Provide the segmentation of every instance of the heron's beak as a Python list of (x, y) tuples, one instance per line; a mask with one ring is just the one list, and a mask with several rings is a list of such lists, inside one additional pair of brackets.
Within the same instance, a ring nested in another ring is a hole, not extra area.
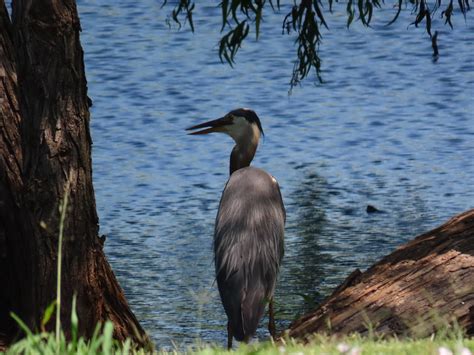
[(193, 132), (187, 133), (191, 135), (195, 135), (208, 134), (214, 132), (222, 132), (226, 131), (226, 126), (232, 124), (232, 119), (226, 116), (221, 118), (214, 120), (206, 122), (190, 127), (186, 129), (187, 131), (194, 130), (202, 128), (206, 128), (205, 129)]

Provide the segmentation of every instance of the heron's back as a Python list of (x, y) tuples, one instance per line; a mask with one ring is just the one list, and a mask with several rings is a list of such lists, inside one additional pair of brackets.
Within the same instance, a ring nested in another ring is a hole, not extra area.
[(261, 169), (249, 167), (235, 171), (229, 179), (222, 195), (215, 226), (214, 245), (217, 280), (220, 294), (226, 312), (237, 340), (242, 340), (254, 334), (265, 309), (265, 304), (273, 294), (280, 263), (283, 256), (285, 212), (278, 184), (273, 177)]

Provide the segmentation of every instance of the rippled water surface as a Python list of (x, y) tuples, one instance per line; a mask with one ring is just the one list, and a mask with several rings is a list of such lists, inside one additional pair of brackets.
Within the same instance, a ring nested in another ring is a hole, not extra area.
[[(379, 22), (370, 30), (358, 25), (345, 29), (345, 4), (339, 4), (335, 13), (327, 18), (331, 30), (324, 32), (322, 51), (325, 85), (314, 85), (309, 78), (288, 97), (288, 86), (294, 55), (293, 38), (280, 35), (283, 13), (266, 15), (260, 41), (251, 40), (240, 50), (235, 70), (219, 63), (217, 52), (220, 21), (218, 3), (196, 4), (195, 23), (196, 31), (169, 29), (160, 1), (127, 1), (79, 0), (83, 31), (82, 35), (92, 108), (94, 180), (102, 234), (107, 234), (106, 253), (137, 317), (160, 347), (188, 344), (198, 338), (223, 344), (226, 338), (225, 317), (214, 282), (212, 243), (213, 224), (221, 192), (227, 179), (228, 161), (233, 142), (224, 135), (193, 137), (185, 135), (184, 127), (217, 117), (236, 107), (251, 107), (259, 114), (266, 134), (253, 164), (271, 172), (279, 181), (287, 210), (286, 251), (277, 292), (278, 326), (283, 327), (324, 297), (355, 268), (363, 269), (408, 239), (439, 224), (454, 215), (474, 206), (474, 120), (473, 116), (474, 70), (474, 31), (472, 15), (466, 24), (458, 13), (454, 32), (441, 25), (439, 39), (441, 56), (435, 64), (431, 59), (431, 43), (421, 29), (408, 28), (409, 10), (391, 28), (382, 26), (394, 13), (390, 10), (376, 12)], [(376, 206), (384, 213), (366, 214), (367, 204)], [(260, 338), (268, 336), (262, 327)]]

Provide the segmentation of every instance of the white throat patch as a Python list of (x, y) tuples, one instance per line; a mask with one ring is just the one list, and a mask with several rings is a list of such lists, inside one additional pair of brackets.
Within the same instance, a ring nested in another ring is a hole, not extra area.
[(226, 127), (226, 131), (234, 140), (238, 146), (242, 146), (244, 147), (250, 145), (257, 146), (260, 136), (260, 132), (257, 124), (253, 124), (248, 122), (244, 117), (234, 117), (233, 124)]

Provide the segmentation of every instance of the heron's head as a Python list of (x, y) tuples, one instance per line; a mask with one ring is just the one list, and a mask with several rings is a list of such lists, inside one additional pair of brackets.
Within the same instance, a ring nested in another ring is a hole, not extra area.
[(195, 131), (188, 134), (195, 135), (206, 134), (214, 132), (226, 133), (233, 138), (237, 145), (244, 144), (247, 142), (251, 142), (256, 145), (261, 135), (263, 135), (263, 131), (260, 120), (255, 112), (249, 109), (244, 108), (240, 108), (230, 112), (223, 117), (187, 128), (188, 131)]

